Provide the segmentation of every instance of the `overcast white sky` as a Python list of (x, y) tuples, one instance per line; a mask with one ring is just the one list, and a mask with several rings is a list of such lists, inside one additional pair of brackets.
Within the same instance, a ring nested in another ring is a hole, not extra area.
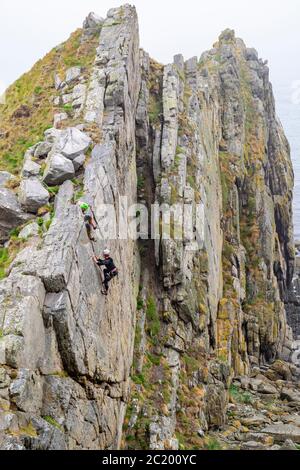
[[(133, 0), (129, 3), (136, 5), (139, 14), (141, 46), (158, 60), (164, 63), (170, 62), (174, 54), (181, 52), (187, 58), (195, 55), (200, 56), (203, 51), (210, 48), (222, 30), (228, 27), (235, 29), (238, 36), (243, 38), (247, 45), (256, 48), (262, 58), (269, 60), (272, 79), (275, 85), (300, 80), (300, 63), (299, 59), (300, 41), (300, 0), (142, 0)], [(91, 10), (104, 17), (109, 8), (125, 3), (119, 0), (48, 0), (47, 2), (39, 0), (1, 0), (0, 9), (0, 82), (8, 86), (53, 47), (67, 38), (71, 32), (81, 25), (85, 17)]]

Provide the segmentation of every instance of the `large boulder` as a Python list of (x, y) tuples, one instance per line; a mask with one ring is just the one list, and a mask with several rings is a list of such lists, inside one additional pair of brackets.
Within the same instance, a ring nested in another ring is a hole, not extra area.
[(278, 392), (276, 388), (271, 384), (266, 382), (267, 383), (262, 383), (258, 385), (258, 392), (262, 393), (263, 394), (277, 394)]
[(4, 241), (8, 239), (9, 232), (13, 229), (30, 219), (29, 215), (23, 212), (23, 211), (14, 192), (6, 188), (0, 188), (0, 241)]
[(86, 151), (89, 147), (91, 143), (91, 138), (77, 128), (74, 127), (64, 130), (59, 134), (55, 144), (55, 150), (62, 155), (68, 159), (72, 160)]
[(79, 78), (81, 73), (81, 67), (79, 67), (75, 66), (67, 70), (66, 75), (66, 77), (65, 82), (68, 84), (75, 80)]
[(52, 147), (52, 146), (51, 142), (49, 142), (45, 141), (38, 144), (38, 145), (36, 148), (34, 155), (37, 159), (38, 158), (46, 157), (49, 153)]
[(300, 403), (300, 391), (294, 389), (290, 389), (286, 387), (284, 387), (281, 392), (281, 399), (286, 400), (289, 402), (293, 402)]
[(39, 225), (35, 222), (33, 222), (27, 225), (20, 231), (19, 236), (20, 239), (27, 239), (30, 237), (39, 235)]
[(87, 17), (84, 22), (83, 25), (83, 32), (82, 41), (87, 40), (92, 36), (98, 33), (99, 34), (101, 30), (102, 26), (104, 22), (104, 19), (96, 15), (95, 13), (91, 12)]
[(51, 128), (46, 130), (44, 134), (46, 142), (49, 144), (54, 144), (54, 143), (59, 137), (62, 132), (62, 131), (53, 127)]
[(60, 89), (64, 82), (61, 79), (59, 75), (59, 74), (56, 73), (54, 76), (54, 81), (55, 89), (58, 90)]
[(83, 24), (83, 29), (99, 29), (102, 25), (104, 23), (104, 19), (101, 17), (100, 17), (93, 12), (91, 12), (86, 18)]
[(73, 102), (73, 108), (79, 108), (83, 105), (85, 101), (87, 88), (86, 85), (80, 84), (79, 84), (74, 87), (72, 96)]
[(268, 426), (262, 430), (262, 432), (271, 436), (274, 438), (275, 442), (283, 442), (287, 440), (287, 439), (291, 439), (294, 442), (299, 444), (300, 442), (300, 429), (299, 427), (292, 424), (288, 424), (276, 423), (278, 424), (273, 424)]
[(49, 194), (48, 192), (37, 178), (33, 178), (29, 179), (26, 179), (21, 182), (19, 193), (19, 200), (22, 208), (28, 212), (32, 213), (36, 213), (38, 210), (40, 208), (47, 204), (49, 200)]
[(43, 179), (46, 184), (50, 185), (57, 185), (61, 184), (65, 181), (71, 179), (75, 176), (75, 171), (73, 163), (69, 159), (65, 158), (62, 154), (57, 153), (52, 155), (50, 157), (46, 167)]
[(26, 159), (22, 170), (22, 177), (26, 178), (35, 177), (39, 175), (41, 167), (40, 165), (30, 159)]
[(290, 366), (289, 364), (285, 362), (280, 360), (276, 360), (271, 366), (265, 375), (271, 380), (273, 381), (280, 380), (287, 380), (287, 381), (292, 379), (292, 375), (291, 371)]

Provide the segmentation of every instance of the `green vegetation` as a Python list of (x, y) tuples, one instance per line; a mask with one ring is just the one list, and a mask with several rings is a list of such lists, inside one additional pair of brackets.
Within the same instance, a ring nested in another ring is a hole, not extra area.
[(19, 433), (21, 435), (33, 437), (37, 437), (37, 433), (36, 430), (31, 422), (26, 426), (22, 427), (21, 426)]
[(122, 21), (115, 21), (109, 24), (104, 24), (103, 27), (107, 27), (106, 28), (122, 24)]
[(185, 353), (182, 358), (182, 359), (186, 366), (188, 373), (192, 373), (198, 371), (199, 369), (199, 361), (195, 358), (192, 356)]
[(142, 333), (141, 328), (138, 324), (136, 327), (135, 334), (135, 349), (138, 349), (141, 343), (142, 337)]
[(157, 355), (151, 354), (149, 351), (147, 354), (147, 357), (152, 364), (158, 366), (160, 365), (161, 359), (161, 355)]
[(78, 202), (81, 198), (82, 199), (85, 193), (84, 194), (84, 190), (81, 189), (77, 191), (74, 194), (74, 203)]
[(61, 186), (53, 186), (51, 187), (47, 186), (46, 188), (50, 194), (50, 196), (54, 196), (58, 194), (60, 187)]
[(163, 71), (163, 66), (155, 61), (151, 59), (150, 62), (150, 73), (148, 78), (149, 98), (148, 113), (150, 124), (153, 126), (159, 126), (160, 124), (161, 115), (163, 111), (162, 93)]
[[(169, 182), (171, 189), (171, 196), (170, 201), (171, 205), (175, 205), (178, 200), (178, 189), (173, 183)], [(174, 224), (172, 224), (172, 226), (174, 232)]]
[(39, 228), (38, 229), (39, 236), (42, 237), (44, 233), (44, 219), (42, 217), (38, 217), (36, 221), (38, 225)]
[(50, 375), (56, 376), (62, 378), (68, 378), (69, 376), (67, 372), (65, 371), (57, 371), (59, 372), (54, 372)]
[(192, 188), (196, 190), (197, 188), (195, 177), (192, 175), (188, 175), (187, 177), (187, 181), (191, 187)]
[(149, 108), (148, 112), (149, 118), (151, 124), (154, 125), (160, 122), (160, 116), (162, 112), (162, 103), (156, 99), (153, 95), (150, 95), (149, 104)]
[(9, 253), (7, 248), (0, 248), (0, 279), (3, 279), (6, 275), (6, 270), (9, 266), (10, 262)]
[(143, 374), (140, 374), (132, 376), (132, 379), (134, 383), (140, 385), (144, 385), (145, 383), (145, 378)]
[(128, 431), (127, 436), (129, 436), (128, 441), (130, 441), (132, 446), (135, 450), (142, 449), (147, 449), (149, 444), (149, 426), (151, 421), (151, 417), (157, 414), (168, 416), (168, 407), (171, 397), (171, 376), (170, 369), (162, 355), (147, 352), (145, 356), (142, 373), (136, 374), (131, 377), (134, 384), (132, 390), (132, 400), (137, 399), (141, 405), (144, 403), (146, 407), (146, 413), (141, 410), (138, 413), (137, 419), (134, 426), (129, 429), (128, 424), (135, 410), (132, 405), (128, 405), (124, 426), (125, 432)]
[(43, 88), (41, 86), (37, 86), (34, 90), (34, 93), (37, 95), (41, 95), (43, 91)]
[(237, 164), (236, 157), (226, 152), (219, 152), (220, 174), (221, 179), (222, 193), (223, 211), (226, 216), (228, 209), (230, 193), (230, 189), (234, 187), (234, 183), (235, 175), (233, 172), (231, 167)]
[(21, 229), (16, 229), (11, 232), (12, 234), (10, 238), (9, 243), (7, 247), (0, 247), (0, 280), (4, 279), (7, 274), (7, 270), (13, 261), (16, 256), (26, 245), (26, 241), (18, 238), (18, 232)]
[(72, 104), (65, 104), (63, 107), (64, 110), (67, 111), (72, 111), (73, 109), (73, 108)]
[(221, 445), (217, 439), (212, 437), (209, 437), (206, 442), (205, 447), (206, 450), (214, 451), (218, 450), (222, 450), (222, 446)]
[(142, 310), (144, 306), (144, 302), (142, 298), (138, 297), (137, 300), (137, 310)]
[(137, 186), (138, 190), (142, 190), (145, 186), (145, 180), (143, 176), (142, 175), (138, 175), (137, 182)]
[(147, 331), (150, 335), (153, 339), (154, 338), (158, 335), (160, 328), (160, 323), (155, 301), (153, 297), (151, 295), (147, 300), (146, 314), (147, 322)]
[[(128, 406), (124, 424), (124, 428), (126, 443), (126, 447), (130, 449), (145, 449), (149, 448), (149, 427), (152, 417), (156, 414), (168, 416), (169, 412), (168, 405), (171, 399), (172, 384), (171, 379), (171, 370), (159, 347), (158, 337), (160, 330), (160, 321), (154, 294), (148, 294), (146, 301), (143, 301), (141, 293), (143, 288), (141, 285), (137, 299), (138, 317), (140, 316), (139, 311), (145, 307), (146, 321), (145, 330), (146, 336), (145, 349), (140, 347), (144, 333), (138, 321), (135, 333), (135, 349), (132, 379), (132, 390), (131, 392), (132, 400), (137, 400), (142, 407), (138, 412), (132, 404)], [(137, 413), (135, 424), (129, 428), (130, 419)], [(145, 411), (143, 411), (143, 403), (146, 406)]]
[(53, 219), (53, 215), (51, 215), (51, 218), (45, 222), (45, 227), (46, 231), (48, 231), (52, 223)]
[(83, 73), (93, 65), (96, 48), (98, 44), (98, 34), (82, 44), (80, 40), (83, 30), (79, 29), (72, 34), (68, 40), (48, 53), (44, 58), (38, 61), (30, 71), (22, 76), (13, 84), (9, 87), (6, 93), (6, 103), (0, 106), (0, 115), (1, 131), (5, 136), (0, 142), (0, 171), (5, 170), (17, 175), (22, 165), (24, 154), (27, 149), (43, 139), (45, 130), (52, 126), (55, 109), (52, 97), (55, 96), (54, 76), (56, 72), (60, 77), (64, 76), (67, 69), (72, 66), (77, 65), (83, 67)]
[(39, 175), (42, 177), (43, 177), (45, 171), (47, 166), (46, 162), (42, 162), (41, 166), (40, 167)]
[(174, 170), (178, 170), (180, 163), (181, 163), (182, 155), (184, 151), (181, 147), (177, 146), (174, 162), (173, 168)]
[(75, 177), (72, 181), (76, 189), (74, 193), (73, 200), (74, 203), (76, 203), (81, 199), (83, 198), (85, 194), (84, 189), (84, 185), (83, 180), (76, 178)]
[(63, 432), (63, 428), (62, 427), (55, 419), (50, 416), (44, 416), (43, 419), (51, 425), (55, 427), (61, 431)]
[(230, 387), (229, 392), (229, 394), (232, 400), (235, 402), (246, 404), (251, 404), (252, 402), (252, 398), (250, 393), (241, 391), (237, 386), (236, 386), (232, 384)]

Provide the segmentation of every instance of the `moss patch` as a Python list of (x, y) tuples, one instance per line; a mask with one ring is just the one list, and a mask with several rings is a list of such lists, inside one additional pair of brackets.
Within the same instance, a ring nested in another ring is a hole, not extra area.
[(151, 295), (147, 300), (146, 312), (147, 324), (147, 332), (150, 334), (151, 338), (156, 338), (159, 332), (160, 328), (160, 323), (155, 300)]
[(62, 432), (63, 432), (63, 428), (62, 427), (55, 419), (50, 416), (44, 416), (43, 419), (49, 424), (55, 427), (61, 431)]
[(148, 79), (149, 97), (148, 113), (151, 126), (159, 125), (160, 121), (160, 117), (163, 111), (162, 95), (163, 73), (163, 66), (150, 58), (150, 71)]
[(1, 280), (5, 278), (7, 274), (7, 270), (14, 259), (19, 252), (26, 246), (26, 242), (22, 239), (18, 239), (16, 235), (13, 235), (10, 239), (9, 246), (6, 248), (0, 248), (0, 280)]

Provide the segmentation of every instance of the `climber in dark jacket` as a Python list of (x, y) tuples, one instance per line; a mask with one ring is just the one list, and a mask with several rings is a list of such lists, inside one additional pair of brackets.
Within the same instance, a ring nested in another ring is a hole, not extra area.
[(105, 289), (105, 293), (103, 290), (103, 294), (107, 295), (109, 287), (109, 283), (114, 277), (118, 275), (118, 271), (115, 265), (113, 260), (110, 256), (110, 251), (106, 248), (103, 253), (104, 258), (103, 260), (94, 256), (93, 258), (95, 262), (98, 266), (104, 266), (105, 268), (103, 272), (104, 274), (104, 280), (103, 284)]

